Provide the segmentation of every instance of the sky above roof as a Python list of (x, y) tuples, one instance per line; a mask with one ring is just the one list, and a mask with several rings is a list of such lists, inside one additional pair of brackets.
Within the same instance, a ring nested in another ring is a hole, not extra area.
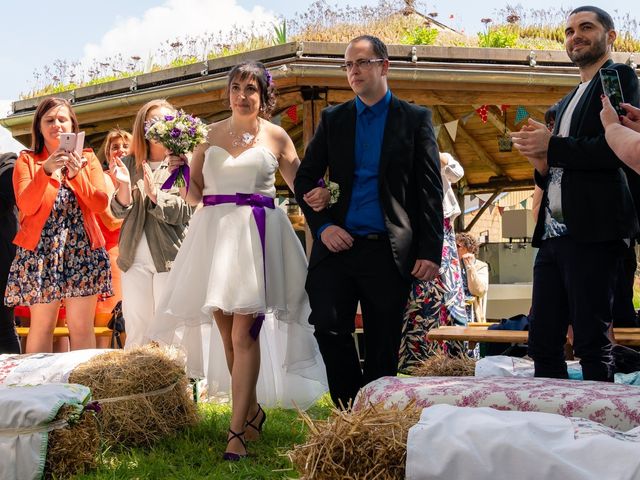
[[(252, 22), (274, 24), (282, 17), (289, 18), (306, 10), (314, 0), (180, 0), (111, 0), (105, 3), (70, 0), (56, 5), (40, 0), (32, 0), (25, 9), (25, 2), (2, 2), (3, 20), (3, 47), (0, 51), (0, 117), (6, 116), (10, 109), (10, 102), (34, 88), (35, 82), (34, 72), (53, 65), (56, 60), (89, 64), (94, 60), (121, 54), (126, 58), (133, 55), (146, 59), (164, 42), (188, 35), (193, 36), (230, 30), (233, 25), (248, 25)], [(516, 3), (505, 0), (451, 0), (432, 2), (416, 2), (421, 12), (438, 12), (438, 20), (456, 29), (472, 34), (483, 29), (480, 19), (493, 16), (507, 5)], [(600, 6), (612, 13), (629, 13), (632, 18), (640, 18), (640, 6), (627, 0), (588, 1), (589, 4)], [(547, 0), (536, 0), (535, 9), (576, 7), (582, 3)], [(0, 127), (0, 152), (20, 148), (10, 137), (9, 133)], [(342, 0), (339, 5), (376, 5), (374, 0)], [(328, 5), (335, 5), (337, 1), (328, 1)]]

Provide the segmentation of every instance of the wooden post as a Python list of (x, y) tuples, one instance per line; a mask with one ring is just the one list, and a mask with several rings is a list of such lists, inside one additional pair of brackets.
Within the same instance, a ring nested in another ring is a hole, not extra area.
[(455, 232), (463, 232), (465, 228), (465, 192), (466, 181), (463, 177), (458, 183), (456, 190), (456, 195), (457, 199), (461, 212), (458, 216), (454, 221), (454, 228)]
[[(320, 120), (320, 116), (323, 106), (323, 102), (318, 99), (318, 94), (317, 89), (313, 88), (310, 94), (307, 92), (303, 92), (303, 98), (307, 98), (303, 102), (303, 143), (305, 153), (307, 147), (314, 135)], [(313, 242), (313, 236), (308, 226), (305, 221), (305, 247), (307, 259), (309, 259)]]
[(502, 189), (497, 189), (491, 196), (483, 206), (479, 209), (477, 214), (471, 221), (467, 227), (461, 231), (469, 232), (487, 209), (488, 209), (496, 198), (502, 193)]

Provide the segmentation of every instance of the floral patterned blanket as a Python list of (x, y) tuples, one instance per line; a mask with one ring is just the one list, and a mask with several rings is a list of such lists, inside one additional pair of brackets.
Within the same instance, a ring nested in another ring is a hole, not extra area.
[(472, 377), (383, 377), (363, 387), (358, 395), (353, 408), (358, 409), (371, 403), (383, 403), (387, 408), (393, 406), (403, 407), (413, 399), (423, 408), (438, 404), (445, 404), (462, 407), (489, 407), (500, 410), (544, 412), (560, 414), (566, 417), (578, 417), (590, 420), (623, 432), (640, 426), (640, 390), (635, 386), (599, 382), (536, 378), (498, 377), (480, 378)]

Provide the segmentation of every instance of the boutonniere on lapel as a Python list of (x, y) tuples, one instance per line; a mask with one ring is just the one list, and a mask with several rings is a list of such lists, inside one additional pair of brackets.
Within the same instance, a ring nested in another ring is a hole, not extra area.
[(317, 184), (320, 187), (325, 188), (329, 191), (330, 197), (329, 202), (329, 206), (333, 205), (338, 201), (340, 194), (340, 188), (338, 183), (329, 180), (325, 181), (325, 178), (320, 178)]

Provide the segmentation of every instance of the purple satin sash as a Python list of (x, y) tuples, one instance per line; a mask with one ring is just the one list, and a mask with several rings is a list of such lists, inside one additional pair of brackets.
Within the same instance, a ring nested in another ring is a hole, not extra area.
[[(253, 215), (258, 231), (261, 243), (263, 258), (263, 270), (265, 290), (265, 303), (267, 294), (266, 287), (266, 215), (265, 208), (275, 209), (275, 203), (274, 198), (255, 193), (251, 194), (239, 193), (226, 195), (205, 195), (203, 198), (203, 205), (210, 206), (231, 203), (241, 206), (251, 206)], [(265, 317), (264, 314), (258, 314), (250, 330), (250, 334), (254, 340), (257, 340), (262, 325)]]
[(168, 190), (175, 184), (179, 174), (181, 173), (184, 179), (186, 191), (188, 192), (190, 179), (190, 167), (185, 163), (174, 170), (163, 184), (162, 183), (161, 190)]

